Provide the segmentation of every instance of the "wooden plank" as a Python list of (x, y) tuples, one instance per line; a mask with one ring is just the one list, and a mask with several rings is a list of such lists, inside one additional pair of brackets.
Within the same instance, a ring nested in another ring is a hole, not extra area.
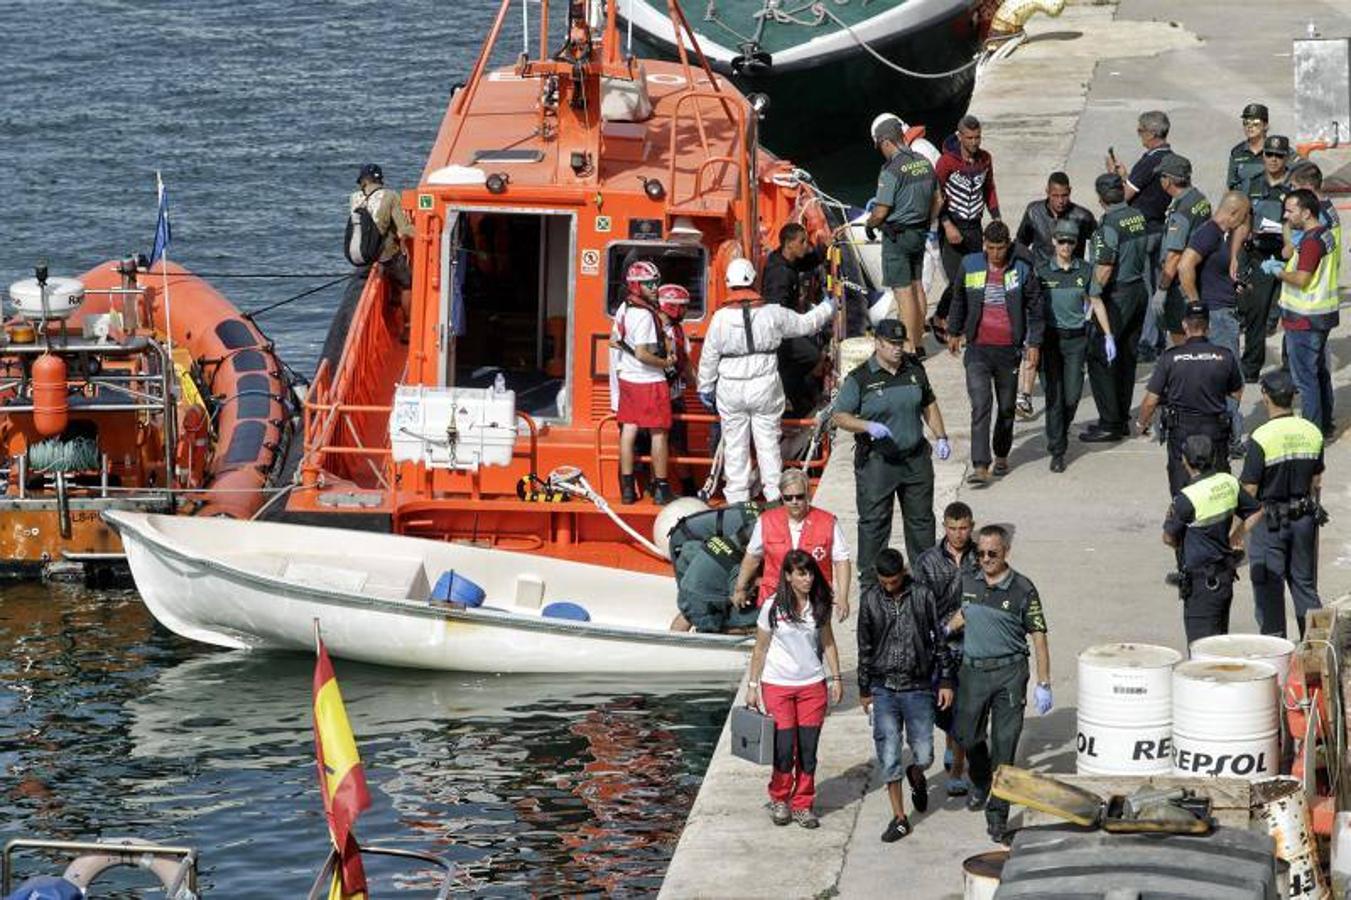
[[(1208, 795), (1212, 801), (1212, 815), (1218, 825), (1243, 828), (1247, 828), (1250, 820), (1251, 786), (1247, 780), (1232, 778), (1196, 778), (1165, 776), (1118, 776), (1056, 775), (1057, 780), (1095, 793), (1104, 800), (1115, 794), (1128, 795), (1143, 787), (1152, 789), (1169, 790), (1180, 787), (1194, 790), (1201, 795)], [(1022, 809), (1022, 826), (1054, 824), (1061, 820), (1036, 810)]]

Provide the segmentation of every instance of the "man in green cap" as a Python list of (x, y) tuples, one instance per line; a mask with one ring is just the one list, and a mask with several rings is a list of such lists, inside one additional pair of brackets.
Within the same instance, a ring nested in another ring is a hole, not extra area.
[(1259, 103), (1249, 103), (1242, 109), (1241, 120), (1245, 138), (1231, 149), (1228, 164), (1227, 186), (1229, 190), (1241, 190), (1248, 180), (1262, 173), (1263, 169), (1263, 161), (1262, 152), (1268, 129), (1269, 116), (1268, 107)]
[(1100, 420), (1078, 435), (1083, 442), (1115, 442), (1126, 438), (1136, 373), (1137, 350), (1147, 304), (1145, 272), (1149, 263), (1147, 226), (1144, 214), (1125, 203), (1125, 183), (1118, 174), (1106, 173), (1096, 179), (1095, 188), (1105, 212), (1089, 246), (1089, 260), (1095, 268), (1088, 296), (1101, 298), (1108, 315), (1117, 350), (1114, 361), (1107, 361), (1105, 348), (1089, 347), (1087, 355), (1090, 385)]
[(1288, 138), (1282, 135), (1268, 135), (1263, 144), (1263, 171), (1247, 181), (1242, 189), (1252, 204), (1251, 221), (1236, 232), (1236, 240), (1241, 240), (1250, 274), (1250, 287), (1240, 298), (1239, 309), (1244, 332), (1244, 345), (1241, 363), (1247, 383), (1256, 383), (1266, 360), (1265, 338), (1274, 332), (1277, 310), (1274, 302), (1280, 291), (1280, 284), (1262, 265), (1268, 261), (1282, 259), (1283, 243), (1283, 206), (1285, 197), (1290, 190), (1288, 160), (1291, 150)]
[(900, 500), (907, 556), (912, 560), (935, 543), (936, 522), (933, 510), (934, 476), (929, 442), (925, 439), (923, 427), (926, 423), (937, 438), (933, 451), (943, 461), (950, 457), (951, 449), (939, 407), (924, 368), (914, 356), (904, 352), (906, 328), (899, 320), (885, 319), (875, 327), (875, 354), (845, 377), (838, 394), (833, 421), (836, 426), (855, 435), (855, 467), (858, 522), (858, 568), (861, 586), (876, 581), (875, 565), (877, 554), (889, 544), (895, 501)]
[[(1075, 255), (1080, 233), (1079, 225), (1068, 217), (1058, 221), (1053, 231), (1053, 257), (1036, 268), (1045, 309), (1045, 325), (1042, 347), (1040, 376), (1046, 401), (1045, 425), (1051, 472), (1064, 472), (1069, 427), (1073, 420), (1082, 394), (1087, 350), (1090, 343), (1100, 340), (1108, 363), (1115, 361), (1117, 349), (1109, 318), (1101, 298), (1088, 296), (1094, 268), (1085, 260)], [(1089, 312), (1097, 329), (1090, 325)]]
[(1170, 198), (1161, 249), (1161, 266), (1151, 304), (1175, 346), (1183, 340), (1182, 314), (1185, 303), (1178, 277), (1179, 263), (1193, 231), (1209, 218), (1212, 210), (1209, 200), (1191, 183), (1192, 167), (1189, 159), (1171, 152), (1161, 161), (1158, 170), (1163, 188)]

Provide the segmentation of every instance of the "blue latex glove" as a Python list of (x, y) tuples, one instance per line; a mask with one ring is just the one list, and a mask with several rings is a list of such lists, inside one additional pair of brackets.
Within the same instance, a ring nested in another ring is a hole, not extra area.
[(939, 242), (937, 230), (929, 230), (926, 234), (926, 242), (929, 248), (934, 249), (938, 247)]
[(1262, 262), (1260, 266), (1261, 271), (1269, 275), (1274, 275), (1285, 268), (1285, 261), (1281, 259), (1267, 259)]
[(1053, 706), (1053, 700), (1051, 688), (1046, 686), (1036, 685), (1034, 692), (1034, 699), (1035, 707), (1039, 715), (1045, 715), (1049, 713)]
[(947, 438), (941, 438), (937, 440), (935, 451), (940, 461), (945, 461), (949, 459), (951, 455), (951, 447)]
[(877, 204), (876, 198), (870, 198), (865, 205), (865, 213), (871, 214)]
[(892, 433), (888, 427), (884, 423), (872, 421), (865, 422), (866, 433), (875, 440), (892, 437)]
[(714, 392), (702, 392), (698, 394), (701, 405), (710, 412), (716, 411), (716, 402)]
[(1117, 346), (1113, 335), (1109, 334), (1104, 335), (1104, 350), (1107, 362), (1110, 366), (1114, 362), (1117, 356)]

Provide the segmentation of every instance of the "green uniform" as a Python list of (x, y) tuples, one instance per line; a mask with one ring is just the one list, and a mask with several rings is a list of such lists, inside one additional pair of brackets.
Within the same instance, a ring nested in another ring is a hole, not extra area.
[(715, 535), (700, 543), (690, 543), (683, 548), (675, 563), (675, 573), (678, 587), (677, 604), (682, 614), (698, 632), (724, 632), (731, 628), (743, 628), (753, 626), (759, 611), (753, 604), (738, 610), (729, 600), (735, 588), (745, 545), (734, 537)]
[(929, 445), (923, 434), (922, 411), (936, 400), (924, 369), (912, 356), (904, 356), (895, 375), (880, 366), (875, 355), (844, 379), (835, 405), (837, 411), (886, 424), (893, 437), (875, 442), (865, 434), (856, 435), (855, 466), (859, 542), (858, 567), (861, 584), (875, 582), (874, 564), (877, 554), (890, 543), (895, 498), (900, 501), (907, 557), (912, 560), (935, 543), (936, 522), (933, 510), (934, 477)]
[(1143, 214), (1123, 202), (1106, 209), (1089, 246), (1089, 261), (1095, 265), (1113, 265), (1112, 273), (1104, 285), (1094, 278), (1089, 290), (1089, 295), (1102, 297), (1116, 343), (1117, 358), (1108, 364), (1103, 346), (1090, 346), (1087, 351), (1089, 379), (1102, 430), (1127, 435), (1136, 371), (1137, 349), (1144, 320), (1147, 298), (1144, 277), (1149, 262), (1147, 225)]
[[(988, 794), (995, 767), (1014, 762), (1023, 723), (1029, 668), (1028, 634), (1047, 631), (1040, 598), (1032, 581), (1009, 568), (999, 582), (989, 586), (982, 570), (966, 571), (961, 576), (961, 609), (965, 622), (963, 632), (963, 662), (960, 671), (954, 736), (967, 751), (972, 782), (983, 793)], [(986, 808), (987, 823), (1003, 827), (1008, 817), (1008, 802), (990, 796)]]
[[(1184, 252), (1193, 232), (1211, 216), (1212, 208), (1207, 198), (1196, 187), (1192, 187), (1171, 201), (1167, 211), (1166, 225), (1161, 247), (1164, 260), (1170, 252), (1180, 255)], [(1163, 323), (1169, 332), (1175, 334), (1182, 334), (1182, 316), (1185, 305), (1185, 299), (1181, 290), (1180, 277), (1175, 276), (1167, 295), (1164, 308)]]
[(1049, 453), (1052, 457), (1064, 455), (1067, 450), (1069, 425), (1073, 422), (1082, 393), (1087, 349), (1092, 332), (1094, 341), (1102, 341), (1097, 327), (1089, 327), (1088, 289), (1092, 276), (1092, 266), (1077, 257), (1066, 270), (1053, 260), (1036, 269), (1047, 311), (1041, 350), (1040, 377), (1046, 400), (1045, 426)]
[[(1279, 225), (1283, 220), (1283, 202), (1290, 188), (1283, 174), (1281, 182), (1272, 185), (1264, 171), (1247, 181), (1242, 189), (1252, 202), (1252, 252), (1245, 251), (1243, 256), (1249, 272), (1249, 289), (1239, 295), (1238, 311), (1243, 334), (1242, 367), (1246, 381), (1257, 381), (1266, 361), (1266, 335), (1269, 323), (1273, 325), (1277, 314), (1276, 301), (1281, 289), (1281, 282), (1260, 270), (1262, 261), (1280, 257), (1283, 247), (1283, 234), (1272, 229), (1272, 223)], [(1268, 226), (1263, 230), (1264, 221)]]
[(1227, 179), (1227, 186), (1229, 190), (1242, 190), (1249, 179), (1261, 174), (1264, 169), (1261, 145), (1256, 152), (1250, 149), (1246, 140), (1234, 145), (1230, 152)]
[(879, 175), (876, 202), (889, 207), (889, 212), (883, 224), (882, 259), (884, 285), (888, 287), (904, 287), (921, 278), (926, 235), (934, 195), (938, 188), (935, 170), (927, 158), (903, 146), (883, 166)]
[(755, 501), (744, 501), (691, 514), (680, 519), (668, 534), (669, 555), (672, 560), (678, 559), (688, 541), (693, 546), (701, 543), (711, 537), (720, 535), (726, 537), (738, 536), (744, 545), (758, 517), (767, 507)]

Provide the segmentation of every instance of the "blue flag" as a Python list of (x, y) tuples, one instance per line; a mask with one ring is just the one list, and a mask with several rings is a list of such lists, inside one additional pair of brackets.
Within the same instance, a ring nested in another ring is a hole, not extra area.
[(159, 173), (157, 172), (158, 215), (152, 250), (148, 261), (151, 266), (167, 252), (171, 239), (171, 228), (168, 211), (168, 198), (167, 193)]

